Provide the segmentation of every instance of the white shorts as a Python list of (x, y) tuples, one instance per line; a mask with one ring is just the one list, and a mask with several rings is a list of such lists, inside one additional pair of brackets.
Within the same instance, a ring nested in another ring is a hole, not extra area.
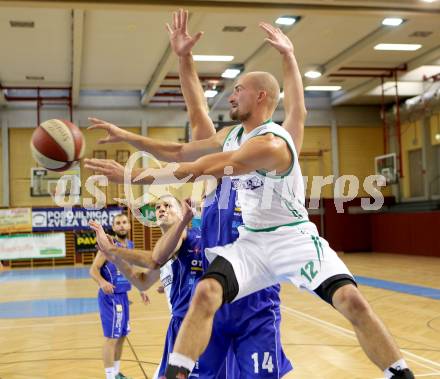
[(309, 221), (295, 226), (285, 226), (269, 232), (255, 232), (247, 230), (244, 226), (239, 228), (240, 236), (234, 243), (221, 247), (208, 248), (204, 251), (210, 263), (218, 256), (222, 256), (232, 264), (239, 286), (239, 291), (234, 301), (260, 290), (283, 281), (290, 281), (297, 287), (313, 291), (327, 279), (336, 275), (345, 274), (353, 277), (346, 266), (329, 245), (327, 241), (319, 236), (316, 226)]

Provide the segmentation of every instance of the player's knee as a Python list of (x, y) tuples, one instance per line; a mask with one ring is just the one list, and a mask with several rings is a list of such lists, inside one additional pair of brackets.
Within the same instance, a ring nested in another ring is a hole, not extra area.
[(194, 297), (193, 302), (195, 306), (200, 307), (205, 310), (209, 312), (214, 312), (221, 306), (222, 302), (223, 292), (221, 284), (216, 280), (211, 278), (207, 278), (200, 281), (197, 286)]
[(118, 339), (116, 338), (105, 338), (105, 343), (106, 345), (114, 347), (118, 343)]
[(335, 293), (333, 298), (333, 302), (336, 308), (348, 318), (354, 324), (362, 322), (365, 317), (369, 317), (371, 310), (371, 308), (366, 300), (362, 295), (359, 290), (355, 287), (350, 285), (346, 285), (338, 289)]

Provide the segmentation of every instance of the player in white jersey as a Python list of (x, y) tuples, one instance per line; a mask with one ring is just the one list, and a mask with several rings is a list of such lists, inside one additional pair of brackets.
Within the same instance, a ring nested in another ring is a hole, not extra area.
[[(324, 239), (320, 238), (314, 225), (308, 221), (304, 205), (304, 190), (302, 186), (302, 177), (294, 144), (288, 134), (271, 120), (279, 98), (279, 85), (273, 76), (264, 72), (254, 72), (240, 76), (229, 99), (231, 107), (231, 118), (242, 121), (242, 126), (232, 129), (229, 136), (220, 133), (209, 139), (192, 144), (157, 145), (149, 141), (151, 151), (158, 159), (187, 156), (188, 163), (175, 164), (175, 172), (147, 169), (139, 179), (142, 169), (134, 169), (131, 180), (137, 184), (172, 183), (189, 177), (191, 182), (203, 175), (211, 175), (218, 179), (224, 176), (235, 176), (238, 194), (242, 209), (244, 223), (237, 241), (227, 246), (208, 249), (205, 254), (213, 260), (208, 271), (198, 285), (190, 307), (180, 330), (173, 352), (170, 357), (166, 378), (186, 378), (194, 367), (194, 363), (208, 345), (215, 311), (225, 302), (231, 302), (253, 292), (282, 281), (290, 281), (299, 287), (312, 291), (331, 304), (351, 322), (362, 347), (371, 361), (383, 370), (386, 378), (409, 379), (414, 377), (388, 331), (357, 288), (354, 279), (344, 264)], [(86, 167), (105, 175), (111, 180), (120, 183), (124, 181), (124, 168), (116, 162), (109, 160), (86, 159)], [(271, 32), (271, 37), (283, 32), (268, 25)]]

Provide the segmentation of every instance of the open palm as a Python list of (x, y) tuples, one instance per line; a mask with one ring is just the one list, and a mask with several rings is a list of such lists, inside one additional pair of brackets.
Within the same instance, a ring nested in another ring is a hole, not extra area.
[(294, 50), (293, 45), (289, 38), (278, 28), (276, 28), (269, 24), (262, 21), (259, 25), (266, 33), (268, 38), (264, 39), (269, 43), (282, 54), (288, 54), (293, 53)]
[(181, 8), (179, 11), (173, 13), (173, 22), (171, 27), (168, 23), (166, 24), (170, 39), (170, 43), (172, 48), (176, 55), (180, 56), (189, 55), (192, 49), (197, 42), (199, 40), (203, 33), (201, 32), (196, 33), (194, 36), (189, 35), (187, 28), (188, 18), (188, 11), (183, 11)]
[(126, 139), (127, 132), (113, 124), (96, 118), (88, 118), (92, 125), (88, 127), (88, 130), (92, 130), (94, 129), (99, 130), (103, 130), (107, 133), (106, 137), (102, 138), (98, 140), (98, 144), (113, 143), (123, 141)]

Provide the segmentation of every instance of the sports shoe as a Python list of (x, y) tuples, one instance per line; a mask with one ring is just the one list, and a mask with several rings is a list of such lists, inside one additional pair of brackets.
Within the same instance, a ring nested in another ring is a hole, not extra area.
[(413, 379), (415, 378), (414, 375), (411, 370), (407, 368), (398, 370), (393, 368), (389, 368), (389, 369), (393, 374), (394, 375), (390, 378), (393, 379)]
[(165, 378), (168, 379), (187, 379), (190, 373), (189, 370), (186, 369), (182, 367), (172, 366), (174, 365), (168, 365), (165, 374)]

